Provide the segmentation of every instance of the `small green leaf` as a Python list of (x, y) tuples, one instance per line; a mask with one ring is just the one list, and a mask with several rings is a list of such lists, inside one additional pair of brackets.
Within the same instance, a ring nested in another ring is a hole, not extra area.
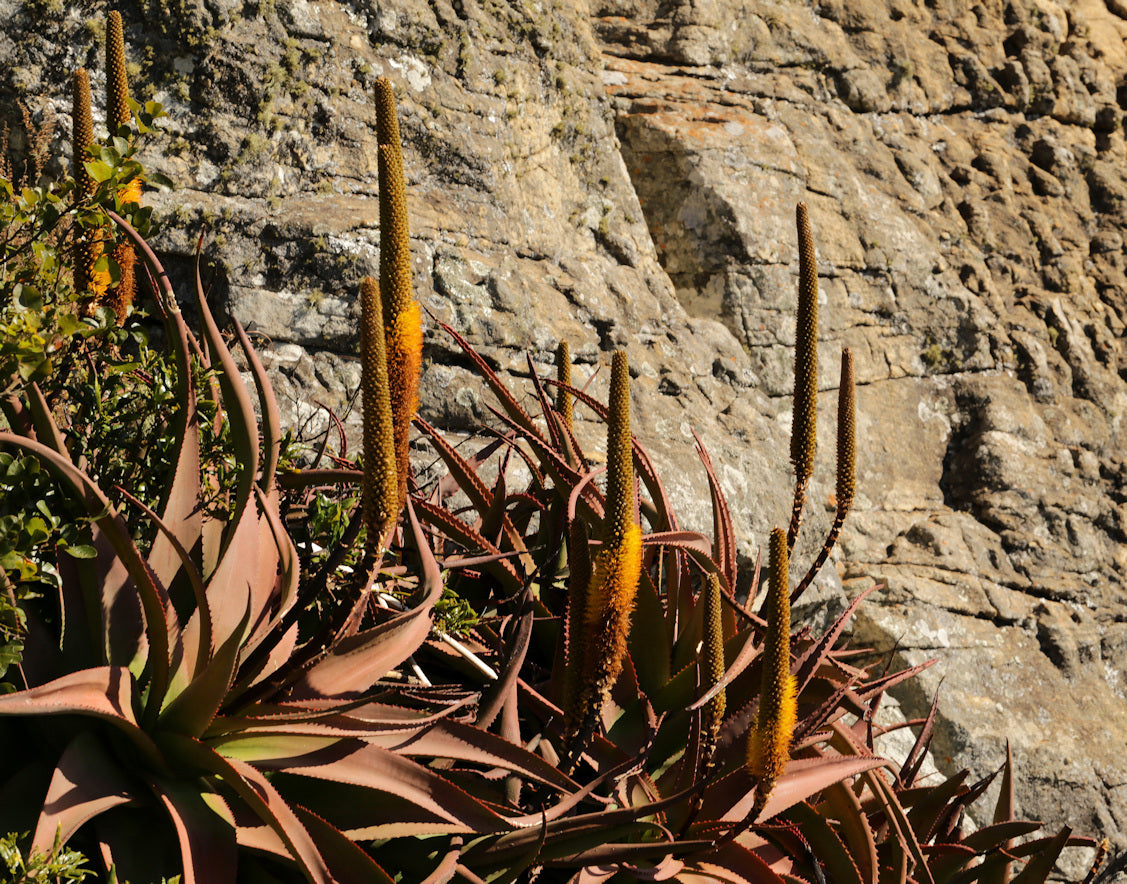
[(96, 182), (100, 183), (105, 181), (112, 177), (113, 173), (113, 167), (104, 162), (95, 160), (85, 163), (87, 171)]

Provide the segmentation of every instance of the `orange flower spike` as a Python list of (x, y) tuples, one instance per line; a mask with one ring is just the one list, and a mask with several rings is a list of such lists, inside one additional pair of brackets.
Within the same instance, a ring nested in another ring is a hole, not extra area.
[(595, 558), (582, 619), (585, 637), (581, 667), (578, 708), (574, 710), (573, 722), (588, 728), (608, 696), (621, 671), (625, 660), (631, 620), (641, 571), (642, 553), (642, 534), (634, 516), (634, 479), (629, 411), (629, 374), (626, 354), (619, 350), (613, 357), (607, 435), (608, 474), (602, 548)]
[(399, 500), (400, 507), (406, 500), (409, 465), (409, 430), (418, 407), (418, 388), (421, 371), (422, 337), (421, 310), (414, 297), (404, 171), (400, 137), (394, 97), (390, 81), (380, 76), (375, 87), (380, 217), (380, 291), (383, 302), (383, 321), (385, 332), (387, 365), (398, 468)]
[(757, 724), (749, 735), (747, 757), (748, 770), (757, 782), (754, 815), (761, 811), (789, 759), (789, 745), (795, 727), (797, 702), (795, 677), (791, 674), (790, 633), (789, 558), (786, 533), (779, 527), (772, 531), (769, 553), (769, 584), (767, 602), (768, 630), (763, 651), (764, 661)]
[(399, 513), (397, 463), (388, 378), (383, 320), (383, 311), (378, 283), (370, 277), (365, 277), (361, 284), (361, 341), (362, 373), (361, 384), (363, 415), (363, 467), (362, 499), (364, 523), (367, 531), (366, 552), (374, 556)]

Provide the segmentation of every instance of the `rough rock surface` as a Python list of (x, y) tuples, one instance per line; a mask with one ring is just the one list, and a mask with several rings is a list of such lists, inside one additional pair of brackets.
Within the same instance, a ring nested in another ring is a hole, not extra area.
[[(937, 761), (982, 773), (998, 766), (1013, 742), (1021, 812), (1127, 843), (1127, 618), (1124, 613), (1127, 525), (1125, 275), (1127, 6), (1118, 0), (613, 0), (501, 3), (490, 0), (152, 0), (123, 9), (141, 93), (164, 101), (171, 119), (149, 162), (183, 186), (152, 201), (174, 209), (161, 246), (186, 259), (203, 222), (212, 236), (205, 252), (228, 308), (270, 341), (292, 422), (318, 424), (321, 401), (355, 424), (357, 280), (378, 265), (373, 78), (386, 73), (399, 89), (420, 299), (515, 379), (527, 374), (524, 351), (544, 370), (560, 337), (591, 367), (622, 346), (631, 357), (638, 422), (689, 527), (708, 530), (707, 499), (689, 428), (700, 431), (730, 495), (748, 557), (789, 508), (786, 445), (796, 263), (793, 204), (808, 201), (818, 241), (822, 292), (822, 389), (831, 415), (840, 345), (855, 348), (859, 384), (860, 498), (842, 546), (807, 615), (876, 581), (887, 586), (862, 608), (855, 636), (910, 663), (941, 659), (898, 696), (907, 715), (922, 714), (942, 681)], [(27, 93), (35, 114), (68, 109), (62, 74), (83, 63), (101, 75), (96, 41), (102, 2), (0, 0), (0, 100)], [(457, 431), (488, 415), (482, 391), (433, 323), (427, 337), (423, 408), (431, 420)], [(807, 547), (827, 525), (834, 429), (826, 419)]]

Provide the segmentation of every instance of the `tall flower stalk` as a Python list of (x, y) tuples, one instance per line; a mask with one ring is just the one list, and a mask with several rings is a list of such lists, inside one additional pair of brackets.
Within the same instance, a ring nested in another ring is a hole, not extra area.
[[(117, 10), (108, 13), (106, 36), (106, 69), (107, 91), (106, 105), (107, 125), (111, 138), (117, 135), (120, 127), (129, 125), (132, 120), (127, 79), (122, 16)], [(135, 270), (136, 258), (132, 245), (123, 240), (114, 247), (112, 257), (120, 269), (119, 283), (108, 291), (101, 302), (114, 310), (119, 326), (125, 323), (136, 292)], [(139, 178), (133, 178), (125, 184), (119, 193), (119, 200), (122, 205), (133, 203), (139, 204), (141, 199), (141, 182)]]
[(421, 370), (422, 336), (420, 307), (414, 298), (405, 181), (400, 135), (393, 90), (387, 77), (379, 77), (375, 87), (380, 217), (380, 291), (385, 334), (387, 369), (396, 450), (399, 509), (405, 504), (408, 487), (410, 426), (418, 407), (418, 387)]
[(816, 447), (817, 405), (817, 366), (818, 290), (816, 253), (806, 203), (800, 202), (795, 210), (799, 249), (799, 282), (794, 370), (795, 382), (790, 452), (790, 458), (795, 472), (795, 487), (791, 518), (787, 534), (788, 551), (793, 551), (801, 523), (807, 487), (813, 472)]
[(589, 584), (569, 600), (574, 612), (569, 617), (573, 632), (569, 637), (569, 682), (574, 686), (566, 702), (565, 740), (574, 766), (597, 724), (598, 716), (622, 670), (627, 652), (627, 643), (641, 569), (642, 555), (641, 530), (635, 514), (633, 458), (629, 406), (629, 373), (626, 353), (618, 350), (613, 356), (607, 435), (607, 475), (606, 508), (602, 530), (602, 547), (594, 559)]
[(757, 723), (748, 736), (747, 768), (756, 781), (756, 796), (751, 816), (754, 820), (764, 807), (789, 758), (789, 745), (795, 727), (797, 703), (795, 678), (790, 671), (790, 629), (789, 558), (786, 533), (777, 526), (772, 532), (769, 551), (769, 588), (766, 600), (768, 627), (763, 654), (764, 660)]

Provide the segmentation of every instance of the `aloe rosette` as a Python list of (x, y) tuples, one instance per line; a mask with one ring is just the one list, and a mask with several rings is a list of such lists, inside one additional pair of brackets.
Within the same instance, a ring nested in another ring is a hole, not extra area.
[[(185, 882), (230, 882), (254, 869), (283, 881), (298, 874), (312, 881), (392, 881), (358, 843), (391, 836), (495, 833), (534, 823), (486, 786), (472, 794), (457, 784), (460, 767), (500, 769), (564, 797), (575, 785), (538, 756), (462, 721), (464, 702), (426, 703), (378, 683), (428, 640), (443, 578), (419, 522), (407, 512), (420, 572), (406, 609), (361, 629), (362, 597), (334, 631), (299, 642), (295, 613), (306, 600), (295, 549), (278, 514), (278, 411), (261, 364), (242, 329), (234, 326), (255, 382), (263, 420), (260, 432), (251, 397), (210, 312), (197, 276), (197, 305), (238, 468), (229, 502), (220, 514), (201, 506), (200, 431), (190, 353), (203, 354), (180, 315), (162, 267), (144, 241), (117, 218), (142, 256), (156, 284), (178, 374), (180, 407), (175, 416), (176, 466), (159, 514), (148, 511), (158, 530), (147, 553), (138, 547), (110, 498), (68, 456), (65, 436), (34, 387), (9, 409), (27, 433), (0, 432), (0, 449), (35, 455), (89, 514), (96, 560), (81, 563), (61, 553), (57, 618), (32, 622), (22, 669), (25, 689), (0, 697), (0, 740), (19, 739), (37, 755), (3, 787), (24, 800), (2, 805), (0, 825), (32, 831), (33, 847), (44, 851), (78, 837), (89, 852), (91, 843), (121, 880), (150, 880), (182, 871)], [(443, 758), (443, 774), (431, 765)]]

